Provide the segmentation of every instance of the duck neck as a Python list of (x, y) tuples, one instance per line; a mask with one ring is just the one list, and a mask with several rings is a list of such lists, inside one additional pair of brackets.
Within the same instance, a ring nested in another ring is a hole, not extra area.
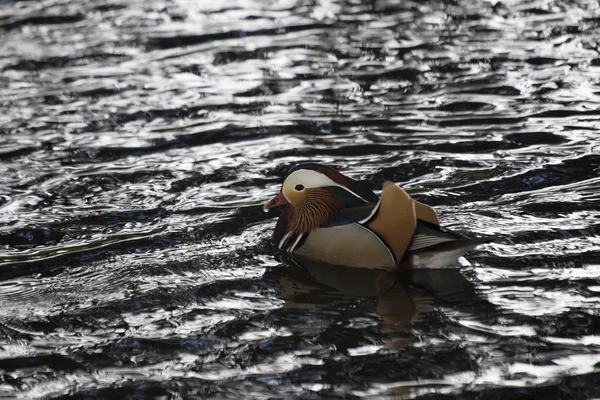
[(291, 207), (290, 212), (288, 226), (288, 231), (292, 232), (296, 234), (305, 233), (309, 232), (324, 225), (339, 211), (344, 208), (343, 204), (331, 196), (331, 194), (325, 189), (311, 189), (311, 192), (296, 204)]

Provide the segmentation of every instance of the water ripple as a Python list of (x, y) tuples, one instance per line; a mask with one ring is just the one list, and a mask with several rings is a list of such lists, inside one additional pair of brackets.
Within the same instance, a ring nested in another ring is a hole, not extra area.
[[(597, 134), (600, 111), (598, 40), (600, 12), (597, 2), (582, 0), (501, 2), (329, 1), (229, 2), (84, 0), (76, 3), (12, 1), (0, 3), (0, 85), (0, 309), (0, 394), (22, 399), (311, 397), (430, 398), (550, 398), (560, 391), (568, 397), (593, 398), (598, 384), (600, 225), (598, 221), (600, 142)], [(399, 183), (414, 197), (436, 207), (445, 226), (469, 234), (491, 234), (499, 238), (459, 259), (460, 269), (430, 273), (393, 274), (290, 264), (269, 245), (274, 215), (262, 213), (260, 205), (276, 192), (288, 167), (307, 160), (336, 165), (354, 178), (371, 180), (376, 191), (386, 179)]]

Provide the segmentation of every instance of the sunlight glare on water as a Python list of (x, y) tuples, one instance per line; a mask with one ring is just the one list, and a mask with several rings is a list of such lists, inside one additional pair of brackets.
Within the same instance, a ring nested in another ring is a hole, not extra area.
[[(600, 313), (600, 135), (600, 9), (597, 1), (416, 1), (287, 0), (283, 1), (95, 0), (37, 2), (10, 0), (0, 3), (0, 336), (0, 394), (8, 398), (34, 399), (337, 398), (592, 398), (599, 388)], [(444, 227), (471, 235), (498, 235), (498, 239), (467, 254), (453, 269), (396, 274), (308, 264), (299, 266), (281, 257), (269, 242), (277, 213), (264, 214), (262, 204), (277, 192), (287, 169), (304, 160), (334, 165), (353, 178), (369, 180), (377, 191), (385, 180), (395, 181), (417, 199), (435, 207)]]

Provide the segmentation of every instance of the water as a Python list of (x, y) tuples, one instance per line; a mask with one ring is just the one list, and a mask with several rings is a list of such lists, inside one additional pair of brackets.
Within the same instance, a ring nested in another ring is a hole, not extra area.
[[(37, 399), (350, 398), (499, 399), (510, 398), (567, 399), (596, 397), (600, 383), (600, 12), (595, 1), (332, 1), (324, 0), (238, 1), (88, 0), (76, 1), (0, 1), (0, 393), (7, 398)], [(264, 214), (259, 206), (276, 192), (288, 167), (307, 160), (335, 165), (353, 177), (370, 180), (377, 189), (385, 179), (397, 182), (418, 199), (436, 207), (444, 226), (471, 235), (497, 234), (501, 239), (469, 253), (454, 270), (396, 275), (379, 272), (291, 265), (268, 243), (277, 213)]]

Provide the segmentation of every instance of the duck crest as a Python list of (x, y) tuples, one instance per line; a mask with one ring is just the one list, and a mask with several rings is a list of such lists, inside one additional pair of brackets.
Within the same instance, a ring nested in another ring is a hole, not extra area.
[(294, 172), (300, 170), (310, 170), (315, 171), (324, 175), (340, 186), (345, 188), (349, 191), (357, 196), (367, 203), (376, 203), (379, 199), (364, 182), (353, 179), (344, 175), (334, 168), (329, 166), (316, 163), (303, 163), (294, 167), (288, 171), (287, 176), (291, 175)]

